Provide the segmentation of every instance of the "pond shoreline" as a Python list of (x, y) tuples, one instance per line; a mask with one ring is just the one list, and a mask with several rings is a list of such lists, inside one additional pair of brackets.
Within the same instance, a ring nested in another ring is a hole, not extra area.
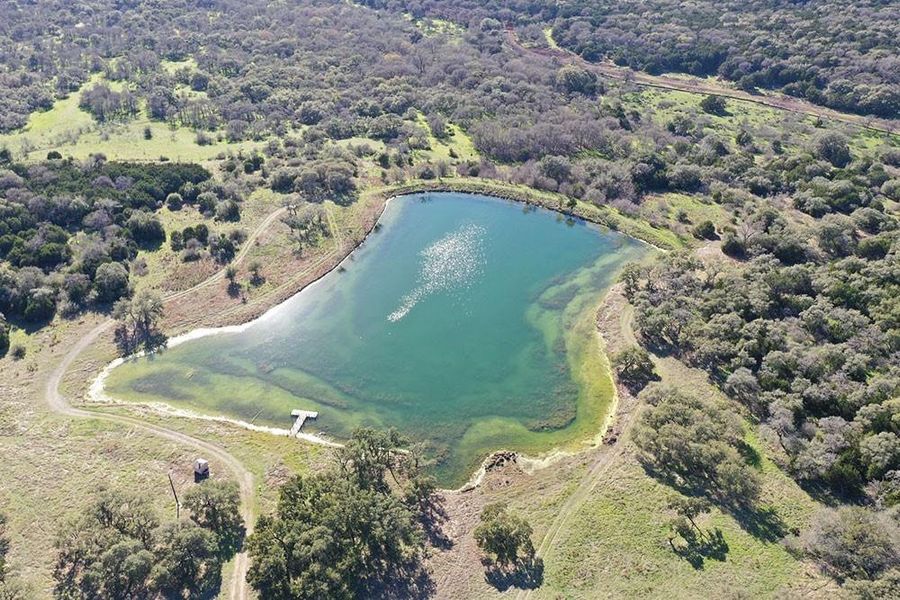
[[(489, 197), (499, 200), (512, 201), (552, 211), (565, 217), (608, 228), (606, 223), (564, 210), (514, 187), (491, 184), (485, 186), (481, 181), (464, 180), (460, 181), (426, 181), (369, 191), (373, 196), (381, 201), (374, 219), (366, 225), (364, 235), (338, 256), (337, 260), (324, 269), (314, 271), (311, 278), (300, 282), (284, 297), (274, 298), (272, 302), (261, 302), (254, 316), (237, 324), (195, 328), (171, 338), (169, 348), (192, 340), (214, 335), (241, 332), (272, 315), (292, 297), (319, 282), (327, 275), (340, 268), (377, 228), (390, 201), (399, 197), (425, 193), (437, 193), (446, 192)], [(499, 448), (487, 455), (478, 468), (461, 487), (444, 492), (466, 492), (478, 486), (498, 456), (513, 454), (527, 473), (547, 467), (564, 458), (598, 446), (612, 423), (618, 407), (618, 395), (613, 381), (613, 395), (610, 399), (609, 408), (594, 435), (581, 441), (577, 448), (571, 447), (567, 449), (556, 447), (532, 456)], [(228, 417), (207, 415), (175, 407), (167, 403), (123, 402), (122, 405), (143, 406), (160, 413), (190, 418), (223, 422), (254, 431), (262, 431), (276, 435), (287, 435), (288, 430), (256, 425)], [(112, 370), (123, 363), (144, 356), (140, 354), (130, 357), (118, 358), (107, 364), (90, 384), (87, 396), (90, 401), (108, 405), (120, 402), (105, 393), (105, 381)], [(316, 434), (300, 434), (299, 438), (310, 443), (331, 446), (340, 445)], [(604, 345), (599, 331), (595, 331), (599, 344)], [(649, 246), (663, 250), (644, 240), (638, 240)], [(597, 307), (602, 306), (604, 295), (598, 299)], [(325, 255), (320, 262), (328, 262), (329, 255)], [(620, 231), (616, 232), (621, 235), (636, 239)]]

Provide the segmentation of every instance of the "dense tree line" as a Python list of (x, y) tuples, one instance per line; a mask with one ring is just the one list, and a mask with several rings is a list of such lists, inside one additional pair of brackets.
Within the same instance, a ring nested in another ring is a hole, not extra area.
[(244, 528), (239, 512), (239, 497), (235, 484), (206, 481), (188, 490), (183, 503), (190, 512), (190, 518), (163, 523), (144, 499), (112, 491), (102, 492), (93, 503), (60, 530), (56, 542), (58, 553), (54, 574), (57, 596), (67, 598), (113, 599), (122, 598), (196, 598), (215, 597), (220, 587), (222, 565), (241, 548)]
[[(589, 71), (538, 57), (523, 58), (506, 44), (502, 25), (559, 20), (558, 28), (573, 19), (557, 13), (576, 9), (527, 2), (371, 3), (387, 12), (376, 12), (353, 5), (297, 1), (288, 5), (218, 0), (213, 3), (174, 3), (149, 10), (139, 2), (112, 31), (101, 17), (106, 11), (101, 4), (94, 14), (83, 14), (78, 7), (41, 2), (33, 15), (17, 16), (61, 22), (64, 37), (85, 53), (97, 39), (86, 32), (102, 31), (105, 48), (94, 65), (142, 98), (156, 118), (201, 129), (215, 129), (230, 140), (280, 136), (265, 148), (265, 165), (249, 157), (225, 161), (231, 172), (259, 173), (279, 192), (295, 191), (310, 200), (353, 198), (361, 171), (355, 158), (329, 142), (363, 136), (383, 142), (389, 147), (377, 158), (388, 182), (411, 176), (433, 177), (449, 173), (446, 165), (411, 166), (413, 154), (428, 147), (428, 128), (439, 138), (447, 135), (446, 123), (454, 123), (470, 134), (485, 160), (457, 165), (461, 174), (503, 178), (628, 209), (646, 194), (666, 190), (706, 193), (719, 184), (764, 196), (809, 190), (808, 212), (821, 211), (821, 201), (839, 202), (843, 188), (808, 185), (829, 154), (800, 156), (784, 151), (785, 141), (749, 128), (734, 139), (724, 139), (711, 125), (710, 115), (722, 114), (723, 107), (710, 105), (698, 114), (678, 114), (662, 126), (623, 106), (619, 89), (606, 96), (606, 86)], [(402, 9), (416, 17), (437, 16), (467, 24), (459, 35), (428, 35), (397, 13)], [(861, 204), (880, 193), (896, 194), (900, 184), (883, 181), (855, 202)], [(155, 28), (178, 22), (180, 35), (154, 35)], [(161, 67), (161, 60), (196, 59), (173, 71)], [(213, 206), (204, 200), (204, 209), (232, 215), (230, 203)], [(129, 46), (118, 38), (126, 33), (137, 41)], [(214, 8), (223, 18), (209, 19), (203, 15)], [(73, 33), (66, 24), (78, 22), (83, 26)], [(304, 128), (299, 137), (290, 130)], [(498, 170), (496, 163), (513, 165)], [(192, 95), (177, 92), (190, 87)], [(427, 128), (417, 117), (424, 114)]]
[(894, 3), (871, 0), (850, 5), (834, 0), (795, 2), (788, 0), (696, 2), (688, 6), (674, 0), (632, 0), (624, 2), (584, 0), (562, 3), (545, 1), (493, 0), (436, 1), (406, 0), (367, 0), (366, 5), (416, 16), (446, 19), (465, 25), (470, 29), (515, 26), (523, 40), (534, 45), (547, 47), (542, 29), (551, 26), (555, 42), (591, 61), (607, 60), (654, 74), (673, 71), (702, 76), (718, 75), (748, 90), (759, 88), (774, 89), (840, 110), (896, 118), (900, 115), (900, 77), (895, 66), (898, 49), (900, 13)]
[[(217, 188), (210, 180), (210, 173), (198, 165), (174, 164), (132, 164), (108, 162), (98, 156), (85, 161), (55, 160), (32, 164), (10, 163), (0, 168), (0, 290), (0, 310), (7, 318), (38, 322), (50, 319), (58, 310), (68, 315), (97, 304), (111, 303), (129, 293), (130, 276), (129, 263), (141, 247), (157, 247), (166, 240), (166, 233), (154, 213), (170, 194), (181, 192), (194, 201), (200, 190)], [(222, 257), (228, 259), (234, 252), (233, 247)]]
[(591, 60), (611, 59), (617, 63), (653, 73), (676, 71), (702, 76), (715, 75), (734, 81), (743, 89), (772, 88), (841, 110), (896, 118), (900, 113), (900, 75), (892, 66), (898, 53), (900, 13), (895, 4), (876, 1), (848, 4), (831, 0), (804, 2), (737, 1), (693, 3), (689, 8), (672, 0), (656, 0), (652, 2), (572, 2), (560, 7), (553, 31), (556, 41)]
[(719, 264), (704, 265), (689, 257), (674, 255), (642, 271), (639, 283), (628, 290), (637, 308), (637, 324), (645, 340), (652, 345), (673, 348), (691, 363), (706, 368), (729, 394), (742, 402), (766, 424), (790, 459), (790, 467), (801, 480), (825, 483), (842, 493), (860, 493), (864, 486), (891, 477), (900, 467), (900, 437), (894, 416), (900, 387), (897, 306), (900, 284), (894, 271), (900, 241), (894, 220), (884, 213), (885, 229), (867, 234), (866, 243), (862, 243), (859, 222), (841, 215), (828, 215), (809, 232), (792, 225), (770, 209), (749, 214), (734, 232), (728, 232), (722, 248), (747, 262), (741, 269), (723, 269)]
[(429, 531), (433, 527), (436, 507), (434, 480), (424, 474), (420, 450), (406, 448), (406, 441), (394, 431), (382, 432), (359, 428), (344, 447), (335, 452), (333, 469), (316, 475), (295, 476), (282, 486), (274, 514), (261, 517), (248, 541), (248, 550), (253, 561), (247, 579), (262, 597), (275, 599), (387, 597), (413, 597), (431, 588), (421, 563)]

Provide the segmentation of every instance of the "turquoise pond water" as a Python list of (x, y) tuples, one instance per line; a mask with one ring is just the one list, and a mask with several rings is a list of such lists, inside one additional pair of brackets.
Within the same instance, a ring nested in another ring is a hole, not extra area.
[(448, 193), (396, 197), (388, 205), (374, 233), (336, 270), (240, 331), (205, 337), (180, 344), (155, 356), (130, 361), (110, 372), (105, 388), (111, 396), (132, 401), (161, 401), (201, 413), (227, 415), (263, 425), (289, 428), (291, 409), (318, 410), (319, 418), (303, 427), (339, 440), (357, 426), (394, 427), (426, 445), (435, 461), (434, 472), (444, 486), (464, 483), (487, 453), (502, 448), (534, 453), (584, 442), (597, 434), (608, 411), (613, 393), (607, 365), (595, 327), (595, 313), (603, 292), (626, 261), (641, 259), (646, 247), (631, 239), (545, 210), (482, 196)]

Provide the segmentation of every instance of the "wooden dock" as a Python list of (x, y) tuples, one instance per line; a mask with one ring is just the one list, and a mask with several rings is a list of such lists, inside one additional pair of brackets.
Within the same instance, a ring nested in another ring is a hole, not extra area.
[(307, 419), (316, 419), (319, 414), (315, 411), (308, 411), (296, 409), (291, 412), (291, 416), (295, 418), (295, 421), (289, 432), (289, 437), (296, 437), (300, 434), (302, 427)]

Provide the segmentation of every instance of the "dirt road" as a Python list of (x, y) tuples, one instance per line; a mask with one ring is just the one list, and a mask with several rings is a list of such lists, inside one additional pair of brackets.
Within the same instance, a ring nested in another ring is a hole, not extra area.
[[(252, 473), (243, 466), (240, 461), (219, 446), (183, 433), (127, 416), (106, 414), (72, 406), (69, 400), (60, 392), (60, 386), (66, 373), (77, 357), (99, 338), (113, 327), (114, 321), (109, 318), (78, 340), (68, 351), (50, 375), (46, 383), (44, 394), (46, 403), (52, 412), (68, 417), (96, 419), (136, 428), (179, 444), (194, 447), (208, 457), (220, 463), (231, 472), (234, 481), (238, 484), (241, 502), (241, 514), (246, 525), (248, 536), (252, 531), (255, 519), (254, 480)], [(246, 575), (249, 565), (246, 552), (236, 555), (229, 593), (231, 600), (244, 600), (249, 597)], [(244, 259), (260, 235), (265, 232), (287, 209), (279, 208), (268, 215), (248, 237), (233, 262), (237, 264)], [(163, 299), (166, 303), (186, 296), (223, 278), (225, 272), (224, 268), (191, 288), (166, 295)]]
[(846, 123), (877, 132), (893, 134), (900, 133), (900, 121), (895, 121), (840, 112), (823, 106), (816, 105), (798, 98), (770, 92), (756, 94), (718, 84), (714, 81), (695, 78), (680, 78), (668, 76), (657, 76), (618, 66), (610, 62), (595, 63), (587, 61), (580, 56), (562, 48), (528, 48), (521, 44), (514, 30), (506, 29), (508, 44), (521, 53), (557, 59), (566, 62), (574, 62), (607, 78), (630, 82), (641, 86), (718, 96), (749, 102), (773, 108)]

